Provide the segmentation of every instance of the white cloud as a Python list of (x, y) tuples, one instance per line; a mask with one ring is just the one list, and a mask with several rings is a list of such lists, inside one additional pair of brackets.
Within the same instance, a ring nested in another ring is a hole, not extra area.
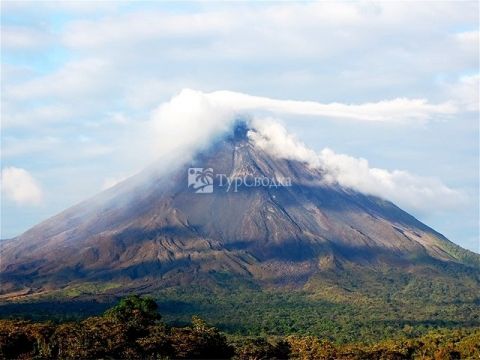
[(202, 146), (208, 145), (212, 138), (227, 131), (230, 125), (235, 120), (235, 113), (233, 109), (213, 101), (205, 94), (201, 92), (188, 89), (185, 89), (169, 101), (161, 105), (153, 112), (152, 121), (151, 123), (155, 132), (156, 136), (153, 140), (158, 157), (174, 151), (186, 158), (191, 155), (191, 152), (196, 150)]
[[(193, 151), (209, 143), (214, 137), (227, 131), (237, 117), (248, 116), (267, 112), (277, 114), (290, 114), (315, 116), (321, 118), (344, 119), (373, 122), (406, 121), (410, 120), (423, 121), (439, 115), (449, 115), (455, 112), (455, 107), (449, 103), (439, 104), (430, 104), (424, 100), (414, 99), (396, 99), (356, 105), (337, 103), (326, 104), (310, 101), (281, 100), (255, 96), (229, 91), (219, 91), (207, 93), (188, 89), (184, 89), (169, 101), (159, 106), (153, 113), (151, 124), (157, 136), (152, 140), (158, 156), (174, 151), (188, 155)], [(142, 142), (148, 141), (143, 137)], [(280, 133), (282, 130), (275, 128)]]
[[(353, 105), (337, 103), (327, 104), (309, 101), (303, 101), (281, 100), (255, 96), (229, 91), (219, 91), (207, 93), (188, 89), (184, 89), (169, 101), (159, 106), (153, 113), (151, 124), (153, 131), (147, 131), (139, 141), (152, 143), (157, 158), (175, 152), (178, 162), (191, 156), (193, 152), (205, 146), (209, 145), (213, 138), (226, 132), (237, 118), (265, 113), (306, 115), (315, 116), (320, 118), (345, 119), (374, 122), (403, 121), (407, 120), (424, 121), (434, 116), (452, 114), (456, 109), (450, 104), (433, 105), (423, 100), (411, 99), (397, 99), (364, 104)], [(268, 130), (282, 133), (282, 129), (272, 127)], [(293, 139), (285, 137), (289, 141), (293, 144)], [(154, 138), (149, 138), (153, 132)]]
[(455, 102), (464, 110), (478, 112), (479, 110), (480, 94), (479, 96), (480, 82), (480, 74), (468, 76), (463, 76), (455, 83), (447, 86), (447, 94), (450, 98), (455, 99)]
[(353, 189), (362, 193), (373, 195), (392, 201), (398, 205), (414, 211), (434, 211), (454, 208), (465, 203), (464, 195), (460, 192), (450, 188), (443, 184), (437, 179), (413, 175), (406, 171), (396, 170), (392, 171), (371, 167), (367, 160), (342, 154), (337, 154), (327, 147), (317, 154), (300, 142), (281, 125), (271, 119), (257, 119), (252, 122), (255, 129), (248, 134), (250, 138), (256, 145), (275, 156), (305, 162), (313, 167), (322, 169), (325, 173), (323, 180), (327, 183), (340, 185), (344, 187)]
[(154, 39), (163, 39), (175, 36), (190, 36), (213, 35), (220, 29), (227, 29), (230, 25), (231, 13), (219, 12), (213, 12), (197, 14), (188, 14), (174, 15), (169, 12), (158, 11), (140, 11), (112, 18), (105, 18), (100, 21), (82, 20), (72, 22), (64, 33), (63, 42), (68, 46), (75, 48), (101, 48), (105, 46), (119, 46), (123, 47), (138, 41), (142, 42)]
[(3, 110), (2, 117), (2, 127), (21, 127), (34, 129), (49, 124), (70, 123), (76, 119), (84, 119), (92, 116), (97, 117), (108, 109), (112, 110), (112, 105), (106, 98), (115, 96), (119, 89), (112, 80), (118, 76), (112, 74), (113, 69), (109, 65), (107, 61), (96, 58), (85, 58), (81, 60), (70, 61), (56, 71), (20, 82), (16, 82), (10, 77), (5, 77), (3, 86), (2, 103)]
[(360, 121), (377, 121), (382, 122), (411, 120), (424, 121), (440, 115), (449, 115), (455, 113), (455, 108), (451, 103), (431, 104), (421, 99), (396, 99), (355, 105), (338, 103), (323, 104), (319, 102), (307, 101), (281, 100), (255, 96), (229, 91), (219, 91), (207, 93), (188, 89), (184, 89), (169, 101), (159, 106), (153, 113), (152, 123), (158, 135), (161, 140), (155, 139), (159, 147), (170, 150), (194, 144), (204, 144), (214, 136), (226, 131), (235, 118), (247, 114), (264, 113), (305, 115), (314, 116), (322, 118), (345, 119)]
[(276, 113), (316, 116), (330, 118), (339, 118), (363, 121), (406, 121), (411, 120), (424, 121), (437, 116), (454, 114), (457, 110), (454, 104), (447, 102), (439, 104), (431, 104), (425, 99), (415, 99), (399, 98), (361, 104), (324, 103), (309, 101), (281, 100), (248, 95), (229, 91), (219, 91), (204, 95), (212, 100), (217, 104), (240, 111), (264, 110)]
[[(70, 23), (63, 36), (63, 43), (75, 49), (95, 49), (99, 50), (125, 48), (142, 43), (154, 44), (165, 39), (175, 39), (167, 45), (171, 49), (179, 49), (182, 41), (189, 38), (205, 39), (203, 50), (186, 47), (182, 49), (193, 54), (203, 54), (214, 49), (216, 56), (237, 56), (244, 57), (250, 55), (275, 57), (280, 54), (291, 57), (313, 54), (324, 56), (363, 44), (366, 38), (384, 39), (396, 34), (418, 35), (411, 40), (422, 41), (429, 38), (428, 34), (446, 26), (475, 21), (476, 4), (465, 4), (459, 6), (446, 2), (409, 4), (400, 2), (356, 3), (334, 3), (314, 2), (312, 3), (266, 4), (262, 6), (252, 6), (237, 4), (223, 7), (206, 5), (194, 12), (184, 12), (166, 11), (160, 8), (89, 20), (81, 20)], [(407, 21), (409, 26), (405, 27)]]
[[(213, 61), (213, 68), (218, 61), (229, 61), (228, 68), (239, 62), (267, 65), (292, 62), (289, 71), (312, 67), (312, 61), (318, 65), (320, 75), (324, 76), (322, 68), (329, 69), (331, 85), (349, 87), (349, 79), (340, 82), (339, 71), (363, 72), (362, 87), (375, 86), (369, 83), (371, 78), (385, 79), (385, 88), (392, 87), (388, 80), (402, 74), (401, 81), (410, 84), (424, 80), (420, 75), (434, 73), (438, 71), (460, 70), (473, 65), (472, 60), (477, 54), (450, 29), (477, 27), (478, 4), (464, 1), (461, 5), (448, 2), (411, 3), (407, 2), (308, 2), (304, 3), (271, 3), (253, 6), (239, 3), (226, 6), (211, 6), (204, 4), (194, 11), (171, 11), (161, 7), (114, 14), (93, 19), (82, 19), (69, 22), (61, 36), (63, 45), (75, 51), (100, 54), (122, 64), (143, 64), (155, 71), (155, 64), (151, 58), (165, 61), (170, 73), (171, 62), (195, 62), (195, 67), (201, 67), (202, 61)], [(272, 71), (276, 74), (269, 80), (274, 80), (286, 70), (281, 67)]]
[(342, 154), (338, 154), (327, 148), (321, 151), (319, 155), (320, 166), (326, 171), (326, 181), (359, 191), (363, 193), (379, 196), (394, 202), (398, 205), (416, 211), (428, 211), (447, 210), (466, 204), (462, 193), (446, 186), (438, 179), (417, 176), (406, 171), (398, 170), (392, 171), (371, 167), (366, 159), (354, 157)]
[(277, 121), (271, 118), (256, 118), (251, 121), (251, 125), (256, 131), (249, 132), (248, 136), (255, 144), (269, 153), (274, 155), (280, 158), (284, 158), (308, 163), (313, 167), (320, 167), (319, 156), (312, 150), (308, 148), (301, 142), (283, 126)]
[[(82, 12), (66, 21), (54, 38), (56, 49), (73, 55), (65, 64), (60, 61), (54, 70), (33, 75), (30, 80), (14, 83), (5, 75), (4, 98), (17, 103), (19, 111), (26, 112), (30, 101), (36, 106), (46, 99), (54, 99), (75, 114), (100, 108), (105, 111), (122, 103), (121, 111), (149, 107), (182, 87), (241, 88), (247, 91), (266, 84), (294, 94), (304, 90), (316, 97), (335, 92), (339, 94), (362, 93), (373, 88), (378, 91), (376, 97), (384, 90), (410, 85), (410, 89), (419, 89), (418, 83), (432, 78), (432, 73), (471, 66), (476, 58), (471, 45), (478, 36), (478, 31), (452, 32), (448, 30), (476, 24), (475, 4), (454, 5), (442, 2), (429, 4), (385, 3), (319, 3), (265, 4), (261, 6), (239, 4), (218, 7), (204, 4), (194, 11), (169, 11), (167, 7), (135, 8), (131, 11), (114, 11), (122, 6), (94, 4), (91, 8), (101, 10), (94, 18)], [(396, 115), (387, 112), (395, 107), (420, 121), (427, 114), (451, 112), (454, 106), (446, 100), (432, 106), (424, 97), (432, 95), (430, 86), (427, 91), (408, 99), (396, 97), (409, 92), (390, 90), (385, 104), (365, 102), (361, 105), (325, 103), (306, 112), (340, 117), (344, 112), (374, 121)], [(70, 8), (90, 8), (79, 2), (55, 2), (38, 6), (39, 12), (66, 11)], [(17, 29), (15, 37), (29, 39), (29, 43), (44, 44), (43, 40), (35, 39), (36, 27)], [(10, 4), (12, 13), (38, 9), (29, 2), (17, 6)], [(239, 68), (249, 68), (250, 64), (259, 65), (261, 70), (239, 73)], [(291, 81), (291, 74), (310, 82), (307, 87), (300, 81)], [(193, 71), (185, 71), (185, 63), (194, 61)], [(25, 125), (37, 123), (21, 119), (17, 123)], [(222, 77), (243, 79), (240, 83)], [(278, 67), (270, 68), (273, 58)], [(220, 67), (227, 75), (219, 74)], [(371, 107), (380, 113), (372, 114)], [(30, 36), (19, 36), (26, 31)], [(335, 94), (330, 99), (341, 98)], [(227, 60), (228, 64), (216, 65)]]
[(323, 104), (315, 102), (272, 99), (225, 91), (207, 93), (191, 90), (184, 90), (168, 102), (163, 104), (155, 111), (152, 122), (156, 130), (158, 155), (170, 154), (174, 151), (187, 157), (200, 148), (210, 143), (212, 139), (228, 130), (236, 118), (244, 116), (253, 117), (251, 123), (256, 132), (250, 132), (249, 136), (257, 145), (275, 156), (303, 161), (314, 167), (321, 168), (326, 172), (325, 181), (343, 186), (363, 193), (381, 196), (409, 209), (420, 211), (425, 210), (447, 209), (463, 203), (462, 194), (442, 184), (439, 180), (417, 176), (405, 171), (395, 170), (391, 171), (370, 167), (367, 160), (336, 153), (329, 149), (325, 149), (317, 154), (299, 141), (273, 118), (257, 117), (269, 111), (278, 114), (293, 114), (352, 119), (362, 121), (392, 121), (406, 119), (425, 120), (440, 114), (449, 114), (455, 109), (448, 104), (434, 105), (421, 101), (404, 99), (357, 105), (336, 104)]
[(37, 205), (41, 203), (43, 195), (42, 191), (38, 183), (34, 178), (27, 170), (15, 167), (7, 167), (1, 170), (1, 181), (2, 193), (9, 199), (20, 205)]

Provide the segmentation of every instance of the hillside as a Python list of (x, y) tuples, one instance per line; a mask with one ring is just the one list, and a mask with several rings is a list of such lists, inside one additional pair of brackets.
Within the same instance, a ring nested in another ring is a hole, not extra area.
[[(265, 331), (276, 333), (300, 331), (326, 333), (336, 327), (350, 334), (360, 327), (372, 329), (375, 321), (381, 323), (372, 338), (382, 337), (389, 325), (397, 329), (410, 325), (458, 327), (478, 325), (479, 279), (478, 255), (461, 248), (388, 201), (325, 182), (323, 170), (299, 161), (278, 158), (255, 145), (247, 133), (254, 130), (240, 122), (231, 134), (219, 140), (188, 163), (167, 172), (156, 165), (114, 187), (39, 224), (18, 237), (2, 242), (0, 271), (4, 304), (0, 309), (5, 315), (22, 313), (22, 307), (12, 305), (12, 301), (33, 301), (110, 299), (133, 291), (155, 295), (166, 308), (166, 319), (182, 322), (194, 312), (203, 313), (218, 326), (237, 332)], [(187, 182), (188, 168), (212, 169), (214, 174), (225, 174), (225, 178), (213, 176), (212, 193), (197, 193)], [(283, 182), (285, 186), (239, 186), (236, 191), (226, 189), (226, 178), (235, 179), (244, 176), (274, 180), (277, 185)], [(251, 318), (249, 308), (261, 309), (262, 315)], [(241, 317), (238, 311), (243, 305), (247, 311)], [(278, 324), (279, 318), (285, 318), (285, 323)]]

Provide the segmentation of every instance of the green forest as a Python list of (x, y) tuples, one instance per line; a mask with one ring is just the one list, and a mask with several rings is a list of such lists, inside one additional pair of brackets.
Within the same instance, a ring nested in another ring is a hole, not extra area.
[[(188, 324), (172, 326), (166, 323), (159, 312), (157, 303), (153, 298), (131, 295), (122, 299), (115, 305), (97, 316), (91, 316), (82, 320), (58, 322), (5, 319), (0, 321), (0, 357), (6, 359), (213, 359), (414, 359), (475, 359), (480, 357), (480, 329), (472, 327), (460, 329), (435, 329), (418, 336), (412, 328), (408, 337), (408, 324), (403, 334), (376, 342), (344, 342), (332, 340), (331, 337), (302, 334), (254, 336), (228, 333), (209, 325), (197, 316), (192, 316)], [(239, 319), (244, 315), (239, 314)]]

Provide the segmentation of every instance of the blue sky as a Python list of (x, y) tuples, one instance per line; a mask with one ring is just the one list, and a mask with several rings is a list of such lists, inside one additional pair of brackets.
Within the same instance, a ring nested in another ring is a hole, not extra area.
[[(208, 92), (228, 90), (267, 98), (365, 106), (372, 112), (381, 111), (385, 103), (389, 114), (374, 122), (352, 117), (340, 118), (322, 113), (306, 116), (289, 110), (276, 115), (290, 132), (317, 153), (328, 147), (337, 153), (367, 159), (370, 168), (384, 169), (389, 177), (396, 169), (408, 173), (410, 181), (395, 181), (386, 196), (396, 199), (411, 185), (414, 192), (399, 199), (402, 207), (455, 242), (472, 250), (479, 251), (479, 148), (478, 99), (479, 61), (478, 2), (300, 2), (296, 3), (132, 2), (4, 2), (2, 9), (2, 239), (18, 235), (36, 223), (136, 172), (158, 157), (158, 143), (168, 143), (168, 130), (160, 124), (152, 135), (148, 130), (156, 109), (186, 88)], [(435, 184), (425, 198), (425, 184)], [(399, 106), (394, 99), (404, 99)]]

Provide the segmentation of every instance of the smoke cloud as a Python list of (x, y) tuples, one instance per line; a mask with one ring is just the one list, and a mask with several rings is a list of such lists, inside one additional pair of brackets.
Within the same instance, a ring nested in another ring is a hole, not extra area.
[(378, 196), (392, 201), (404, 207), (418, 211), (436, 209), (447, 209), (458, 205), (463, 202), (463, 194), (448, 187), (436, 179), (417, 176), (406, 171), (396, 170), (392, 171), (371, 167), (367, 160), (337, 153), (327, 147), (318, 153), (307, 147), (284, 127), (273, 117), (264, 117), (265, 112), (274, 115), (289, 114), (313, 116), (328, 118), (375, 122), (400, 121), (427, 121), (435, 116), (452, 114), (457, 110), (452, 103), (430, 104), (425, 100), (401, 98), (357, 105), (334, 103), (328, 104), (306, 101), (279, 100), (227, 91), (219, 91), (208, 93), (186, 89), (170, 101), (158, 107), (154, 112), (151, 123), (157, 136), (156, 147), (160, 155), (170, 154), (174, 151), (179, 160), (186, 160), (195, 152), (211, 143), (213, 139), (229, 131), (237, 118), (248, 118), (251, 126), (257, 131), (248, 133), (251, 141), (274, 156), (306, 162), (312, 167), (324, 169), (326, 175), (324, 180), (329, 183), (334, 183), (364, 193)]
[(392, 171), (371, 167), (366, 159), (354, 157), (342, 154), (337, 154), (329, 148), (324, 148), (319, 155), (320, 166), (326, 171), (326, 181), (333, 183), (337, 183), (345, 187), (351, 188), (363, 193), (374, 195), (390, 200), (399, 205), (418, 211), (425, 211), (435, 209), (450, 209), (462, 204), (464, 199), (461, 193), (446, 186), (437, 179), (413, 175), (406, 171), (396, 170)]
[(188, 89), (184, 89), (169, 101), (159, 106), (153, 113), (151, 124), (156, 135), (154, 141), (157, 153), (162, 155), (173, 150), (187, 154), (199, 147), (207, 145), (213, 138), (227, 131), (238, 117), (247, 117), (260, 113), (271, 113), (275, 115), (289, 114), (319, 117), (325, 119), (337, 119), (372, 122), (401, 122), (410, 121), (423, 122), (431, 119), (436, 116), (446, 116), (454, 114), (457, 110), (455, 103), (448, 102), (437, 104), (431, 104), (424, 99), (411, 99), (401, 98), (357, 105), (337, 103), (326, 104), (310, 101), (281, 100), (255, 96), (229, 91), (217, 91), (209, 93)]
[(207, 94), (189, 89), (185, 89), (168, 102), (160, 105), (153, 113), (151, 124), (152, 130), (156, 137), (154, 141), (156, 154), (160, 157), (175, 153), (179, 160), (187, 160), (192, 154), (192, 153), (207, 145), (216, 137), (228, 131), (231, 127), (235, 119), (236, 113), (232, 107), (226, 106), (213, 99)]
[(390, 171), (383, 169), (371, 167), (366, 159), (358, 158), (343, 154), (338, 154), (326, 147), (318, 154), (308, 148), (291, 134), (279, 123), (271, 119), (256, 119), (252, 123), (256, 131), (251, 131), (248, 136), (255, 144), (271, 154), (277, 157), (306, 162), (312, 167), (322, 169), (325, 173), (324, 181), (331, 184), (337, 184), (366, 194), (375, 195), (391, 201), (401, 206), (418, 211), (423, 211), (435, 209), (447, 209), (455, 207), (464, 202), (464, 195), (459, 191), (452, 189), (441, 183), (438, 179), (416, 176), (406, 171), (396, 170)]

